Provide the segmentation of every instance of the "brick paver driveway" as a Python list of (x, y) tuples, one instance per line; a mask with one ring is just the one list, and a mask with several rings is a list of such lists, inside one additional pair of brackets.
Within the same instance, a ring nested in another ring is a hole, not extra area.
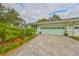
[(40, 35), (35, 38), (28, 43), (27, 43), (20, 47), (16, 49), (16, 51), (10, 53), (10, 55), (11, 55), (15, 56), (13, 55), (18, 56), (52, 56), (50, 55), (54, 56), (58, 56), (63, 55), (61, 56), (66, 55), (64, 56), (69, 55), (69, 56), (74, 55), (79, 55), (79, 41), (74, 40), (68, 37), (63, 36), (59, 36), (47, 35), (41, 34), (43, 35)]

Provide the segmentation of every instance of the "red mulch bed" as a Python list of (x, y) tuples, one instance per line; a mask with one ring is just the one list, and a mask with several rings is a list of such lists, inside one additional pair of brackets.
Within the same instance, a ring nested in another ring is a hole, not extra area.
[[(9, 41), (10, 42), (19, 42), (23, 40), (19, 38), (18, 38), (14, 38)], [(9, 42), (0, 41), (0, 46), (2, 46), (8, 43)]]
[(0, 46), (2, 46), (7, 42), (2, 41), (0, 41)]
[(9, 41), (11, 42), (18, 42), (22, 40), (23, 39), (18, 38), (14, 38)]

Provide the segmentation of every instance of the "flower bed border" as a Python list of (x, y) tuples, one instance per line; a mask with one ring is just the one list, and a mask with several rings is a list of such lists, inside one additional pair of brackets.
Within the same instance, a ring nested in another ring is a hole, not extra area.
[(0, 53), (0, 56), (4, 56), (9, 55), (10, 52), (16, 49), (26, 43), (33, 39), (36, 35), (34, 36), (34, 35), (28, 38), (23, 40), (25, 42), (21, 42), (23, 43), (19, 42), (21, 44), (19, 44), (11, 49), (3, 53)]

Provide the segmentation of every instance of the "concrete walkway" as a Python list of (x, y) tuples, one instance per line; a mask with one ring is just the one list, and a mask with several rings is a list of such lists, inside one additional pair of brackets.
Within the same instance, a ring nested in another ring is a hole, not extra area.
[(11, 56), (68, 56), (66, 55), (70, 56), (75, 55), (75, 56), (79, 55), (79, 41), (77, 41), (68, 37), (63, 36), (59, 36), (47, 35), (42, 35), (44, 34), (40, 35), (35, 38), (28, 43), (26, 43), (26, 44), (22, 46), (17, 49), (16, 50), (16, 51), (10, 53)]

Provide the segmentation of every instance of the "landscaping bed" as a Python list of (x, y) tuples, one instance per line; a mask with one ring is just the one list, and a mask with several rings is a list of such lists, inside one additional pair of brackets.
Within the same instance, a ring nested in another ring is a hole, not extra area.
[(20, 46), (25, 43), (29, 41), (34, 37), (35, 37), (36, 33), (36, 31), (34, 29), (30, 28), (24, 28), (20, 29), (22, 28), (13, 27), (7, 24), (4, 25), (3, 23), (3, 27), (1, 24), (0, 29), (0, 55), (4, 55), (5, 54), (11, 50), (17, 48), (19, 46)]
[(23, 43), (23, 41), (19, 41), (17, 42), (8, 42), (2, 46), (0, 46), (0, 54), (2, 54), (2, 55), (15, 48), (19, 46)]
[(79, 36), (69, 36), (68, 33), (64, 33), (64, 36), (67, 36), (78, 41), (79, 41)]
[(21, 39), (18, 39), (18, 37), (15, 41), (15, 39), (8, 42), (4, 43), (0, 46), (0, 55), (4, 55), (11, 50), (12, 50), (18, 47), (27, 42), (31, 40), (34, 36), (28, 36), (25, 40)]

